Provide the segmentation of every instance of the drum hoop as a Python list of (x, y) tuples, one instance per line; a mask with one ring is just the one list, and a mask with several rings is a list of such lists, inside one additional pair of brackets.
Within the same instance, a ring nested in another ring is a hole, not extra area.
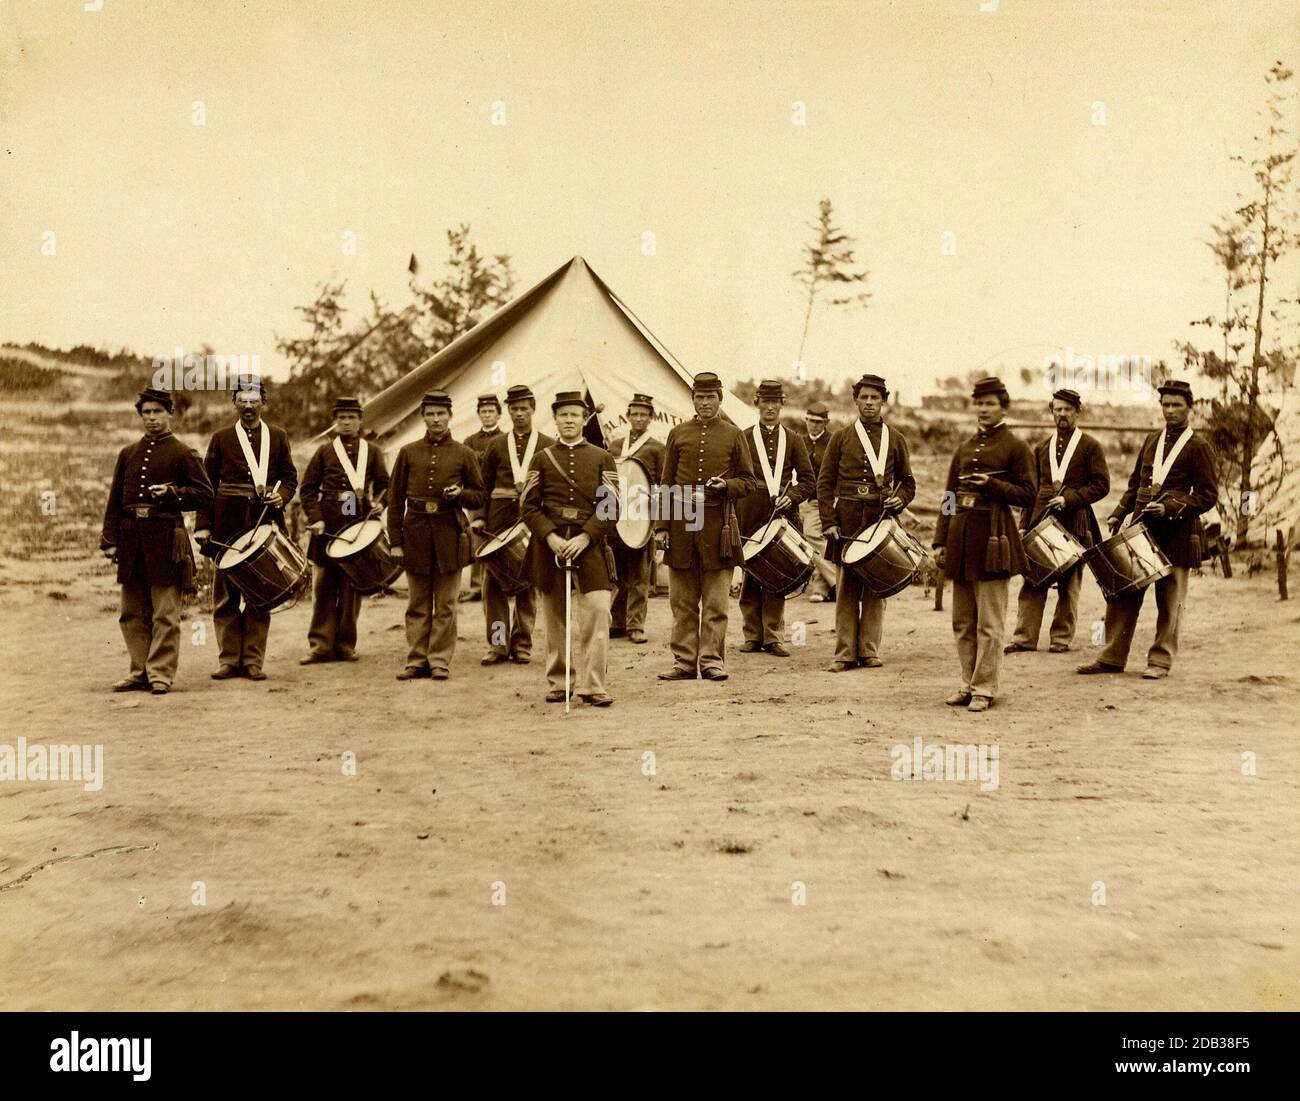
[(783, 529), (788, 526), (788, 521), (781, 516), (770, 520), (758, 530), (757, 535), (766, 535), (761, 539), (754, 536), (745, 537), (743, 553), (743, 560), (748, 561), (759, 556), (774, 542), (778, 541), (782, 536)]
[(529, 530), (523, 521), (518, 521), (507, 529), (494, 535), (484, 543), (474, 557), (482, 559), (490, 557), (517, 539), (522, 534), (526, 535)]
[[(384, 532), (383, 523), (377, 518), (371, 517), (350, 525), (329, 539), (324, 550), (329, 558), (344, 558), (351, 557), (365, 550), (376, 542)], [(369, 540), (362, 542), (364, 531), (351, 539), (347, 538), (347, 534), (357, 528), (363, 529), (371, 524), (379, 525), (374, 535)], [(335, 553), (335, 544), (348, 549), (348, 553), (344, 554)]]
[[(274, 523), (266, 523), (241, 534), (237, 539), (222, 555), (217, 561), (217, 569), (231, 569), (251, 560), (264, 548), (278, 529)], [(241, 557), (227, 565), (222, 564), (231, 553), (236, 553)], [(258, 532), (266, 532), (261, 538), (257, 538)], [(242, 546), (240, 544), (247, 536), (248, 542)]]

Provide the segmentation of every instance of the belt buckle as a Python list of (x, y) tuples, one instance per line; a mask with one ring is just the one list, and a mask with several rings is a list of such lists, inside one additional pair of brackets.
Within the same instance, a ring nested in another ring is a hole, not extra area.
[(425, 514), (434, 514), (438, 512), (438, 508), (439, 502), (432, 500), (423, 502)]
[(142, 506), (133, 506), (131, 510), (133, 512), (137, 519), (149, 517), (150, 511), (150, 507), (146, 505)]
[(564, 507), (560, 509), (561, 515), (565, 520), (576, 521), (579, 514), (578, 509), (570, 507)]
[(959, 507), (968, 509), (976, 507), (978, 500), (978, 495), (971, 493), (963, 493), (958, 494), (957, 501)]
[(856, 488), (857, 495), (861, 497), (866, 497), (871, 495), (872, 487), (860, 483)]

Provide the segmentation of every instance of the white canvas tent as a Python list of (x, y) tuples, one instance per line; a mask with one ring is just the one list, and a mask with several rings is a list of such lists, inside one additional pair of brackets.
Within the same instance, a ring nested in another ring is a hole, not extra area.
[(1290, 548), (1300, 544), (1300, 402), (1299, 387), (1293, 385), (1285, 391), (1275, 420), (1273, 433), (1267, 436), (1260, 447), (1261, 459), (1254, 483), (1272, 487), (1264, 498), (1258, 527), (1252, 527), (1252, 537), (1265, 537), (1269, 548), (1274, 546), (1276, 533), (1281, 532), (1285, 546)]
[[(383, 391), (365, 405), (366, 427), (375, 430), (390, 450), (418, 437), (424, 430), (420, 412), (421, 395), (432, 389), (445, 389), (453, 399), (451, 434), (461, 440), (481, 427), (476, 414), (476, 396), (491, 392), (503, 400), (508, 385), (527, 384), (537, 397), (539, 429), (552, 433), (549, 404), (558, 390), (581, 390), (594, 406), (604, 406), (597, 419), (606, 443), (625, 429), (627, 403), (635, 391), (653, 396), (656, 410), (650, 433), (663, 440), (672, 426), (695, 415), (690, 391), (692, 375), (666, 350), (580, 256), (575, 257)], [(722, 411), (740, 427), (755, 423), (755, 411), (724, 391)]]

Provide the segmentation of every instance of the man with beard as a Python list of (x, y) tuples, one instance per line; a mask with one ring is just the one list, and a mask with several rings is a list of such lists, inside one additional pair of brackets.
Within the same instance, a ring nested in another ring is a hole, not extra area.
[[(1034, 507), (1023, 512), (1021, 530), (1028, 531), (1050, 513), (1086, 548), (1102, 539), (1092, 505), (1109, 493), (1109, 472), (1100, 442), (1076, 427), (1081, 410), (1081, 395), (1069, 388), (1055, 391), (1049, 407), (1057, 428), (1053, 435), (1033, 449), (1038, 487)], [(1032, 651), (1037, 648), (1049, 587), (1056, 587), (1057, 602), (1049, 633), (1049, 648), (1054, 654), (1068, 651), (1074, 636), (1084, 563), (1080, 562), (1049, 586), (1037, 587), (1024, 577), (1019, 596), (1017, 622), (1012, 642), (1005, 647), (1005, 653)]]
[(299, 662), (304, 665), (335, 660), (355, 661), (360, 596), (345, 573), (325, 551), (330, 538), (365, 519), (381, 515), (389, 477), (382, 450), (362, 437), (363, 406), (357, 397), (339, 397), (333, 406), (335, 438), (319, 447), (309, 463), (302, 481), (301, 499), (311, 534), (308, 556), (314, 565), (313, 608), (308, 637), (310, 653)]
[(144, 437), (119, 453), (107, 502), (100, 545), (104, 558), (116, 562), (121, 594), (119, 622), (130, 660), (130, 675), (112, 685), (113, 691), (150, 690), (156, 695), (166, 694), (173, 684), (178, 666), (182, 591), (193, 586), (194, 564), (182, 513), (211, 505), (212, 487), (197, 453), (174, 437), (169, 429), (174, 406), (172, 396), (163, 390), (144, 389), (134, 405), (144, 427)]
[[(284, 527), (283, 509), (297, 491), (297, 474), (286, 433), (262, 420), (267, 401), (265, 382), (241, 382), (232, 395), (238, 418), (237, 423), (212, 435), (204, 465), (216, 495), (211, 507), (199, 509), (195, 537), (208, 556), (216, 557), (259, 521)], [(226, 680), (241, 675), (255, 681), (266, 680), (263, 668), (270, 622), (270, 612), (245, 603), (241, 610), (242, 593), (218, 568), (213, 579), (213, 620), (219, 644), (219, 668), (211, 675), (213, 680)]]

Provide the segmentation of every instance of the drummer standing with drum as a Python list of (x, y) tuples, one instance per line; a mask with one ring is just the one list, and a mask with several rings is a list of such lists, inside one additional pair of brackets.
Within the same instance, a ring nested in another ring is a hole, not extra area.
[(169, 430), (174, 404), (169, 392), (149, 388), (142, 391), (134, 405), (144, 427), (144, 437), (119, 452), (107, 501), (100, 546), (103, 556), (117, 564), (117, 580), (121, 587), (120, 626), (130, 660), (130, 675), (112, 685), (113, 691), (150, 690), (156, 695), (167, 694), (175, 678), (178, 662), (183, 589), (193, 587), (194, 564), (182, 513), (212, 504), (212, 487), (196, 452), (177, 439)]
[(667, 436), (655, 534), (670, 571), (670, 605), (674, 619), (670, 644), (675, 667), (658, 675), (660, 680), (727, 680), (724, 664), (730, 578), (734, 568), (742, 562), (742, 546), (733, 503), (758, 489), (742, 430), (721, 417), (722, 382), (714, 372), (702, 372), (694, 377), (692, 391), (696, 417), (675, 426)]
[[(612, 455), (583, 438), (583, 428), (587, 420), (587, 406), (581, 391), (557, 392), (552, 408), (560, 438), (531, 457), (523, 498), (524, 519), (533, 535), (529, 548), (531, 571), (542, 602), (547, 638), (547, 703), (566, 700), (566, 633), (572, 631), (572, 686), (581, 700), (595, 707), (609, 707), (614, 701), (605, 689), (610, 598), (614, 586), (612, 554), (606, 544), (619, 516), (617, 469)], [(577, 625), (568, 620), (566, 602), (572, 603)]]
[(403, 681), (428, 677), (446, 681), (457, 638), (457, 609), (460, 573), (471, 560), (467, 521), (462, 510), (480, 507), (486, 498), (477, 459), (472, 449), (450, 438), (451, 397), (443, 390), (435, 390), (422, 396), (421, 413), (426, 426), (425, 436), (402, 447), (395, 462), (389, 489), (388, 530), (392, 557), (403, 564), (408, 580), (408, 605), (404, 619), (409, 650), (404, 669), (396, 677)]
[[(284, 527), (283, 507), (295, 496), (298, 479), (286, 433), (262, 420), (268, 397), (264, 381), (241, 382), (232, 395), (238, 422), (213, 434), (204, 463), (215, 492), (213, 504), (197, 513), (195, 537), (205, 555), (216, 557), (259, 522)], [(219, 665), (211, 679), (224, 680), (243, 675), (254, 681), (266, 680), (263, 668), (270, 622), (270, 611), (250, 605), (222, 569), (215, 570), (213, 584), (213, 620), (219, 644)]]
[[(498, 425), (502, 410), (501, 403), (495, 394), (489, 393), (478, 396), (476, 409), (481, 425), (480, 430), (466, 437), (463, 442), (475, 452), (482, 467), (485, 454), (489, 445), (504, 434)], [(482, 578), (485, 567), (476, 559), (470, 566), (469, 587), (461, 591), (459, 598), (460, 602), (479, 601), (482, 596)], [(471, 523), (485, 514), (481, 509), (467, 512)]]
[[(645, 629), (648, 599), (649, 573), (653, 545), (650, 541), (638, 548), (630, 548), (620, 542), (615, 534), (611, 540), (617, 571), (617, 587), (611, 608), (610, 638), (627, 637), (630, 642), (640, 645), (648, 642)], [(627, 407), (628, 435), (611, 440), (610, 449), (618, 465), (628, 462), (638, 463), (645, 471), (651, 491), (659, 483), (665, 447), (649, 433), (648, 426), (654, 415), (653, 397), (643, 394), (634, 394)], [(646, 507), (650, 502), (642, 500), (632, 507)]]
[[(1160, 680), (1168, 675), (1177, 652), (1179, 623), (1187, 592), (1189, 569), (1200, 566), (1205, 543), (1200, 516), (1216, 504), (1218, 497), (1211, 447), (1188, 424), (1193, 400), (1191, 385), (1184, 380), (1174, 380), (1157, 387), (1166, 428), (1149, 435), (1140, 450), (1127, 489), (1107, 522), (1112, 534), (1119, 530), (1126, 517), (1142, 522), (1173, 568), (1171, 574), (1154, 582), (1158, 621), (1143, 678)], [(1105, 622), (1106, 645), (1095, 661), (1078, 668), (1080, 674), (1119, 673), (1124, 671), (1145, 595), (1146, 587), (1123, 593), (1107, 603)]]
[[(779, 380), (763, 380), (758, 387), (755, 399), (760, 421), (745, 434), (752, 465), (762, 483), (757, 491), (739, 500), (736, 507), (742, 536), (748, 537), (783, 518), (800, 531), (798, 505), (816, 493), (815, 474), (802, 438), (780, 425), (781, 410), (785, 402), (783, 386)], [(744, 653), (766, 652), (776, 657), (790, 657), (790, 652), (783, 643), (785, 596), (765, 591), (754, 577), (746, 572), (741, 592), (740, 602), (745, 640), (740, 649)]]
[(313, 610), (308, 636), (310, 653), (299, 662), (304, 665), (335, 660), (354, 661), (361, 596), (338, 563), (325, 552), (329, 539), (347, 528), (382, 513), (389, 476), (382, 450), (362, 437), (363, 409), (358, 397), (338, 397), (333, 406), (335, 438), (317, 449), (304, 473), (300, 496), (311, 534), (307, 555), (314, 565)]
[[(522, 493), (530, 464), (537, 453), (555, 443), (554, 439), (539, 432), (532, 424), (537, 402), (533, 393), (527, 385), (514, 385), (507, 390), (506, 407), (513, 429), (493, 439), (486, 448), (481, 464), (484, 485), (488, 495), (485, 517), (475, 517), (471, 524), (472, 530), (498, 536), (522, 520)], [(488, 650), (480, 664), (491, 665), (511, 661), (526, 665), (531, 659), (532, 637), (536, 616), (535, 596), (532, 588), (526, 588), (512, 596), (503, 589), (489, 569), (484, 569), (482, 581), (483, 605)], [(511, 619), (511, 599), (515, 604)]]
[(880, 413), (889, 396), (886, 381), (876, 374), (865, 374), (854, 384), (852, 393), (860, 415), (854, 423), (836, 432), (829, 443), (818, 474), (817, 501), (829, 560), (839, 564), (836, 586), (836, 650), (829, 672), (843, 672), (856, 667), (877, 668), (884, 664), (879, 655), (883, 634), (885, 599), (865, 590), (860, 578), (840, 562), (845, 547), (877, 523), (883, 515), (899, 513), (913, 500), (916, 490), (907, 443), (902, 433), (885, 424)]
[(944, 701), (951, 706), (966, 706), (971, 711), (987, 711), (997, 694), (1002, 654), (1009, 579), (1025, 571), (1024, 551), (1009, 507), (1030, 508), (1036, 496), (1033, 454), (1002, 422), (1011, 399), (1002, 381), (994, 376), (977, 380), (972, 395), (979, 431), (959, 446), (951, 462), (932, 546), (939, 549), (938, 563), (953, 582), (953, 627), (961, 670), (961, 688)]
[[(1050, 514), (1086, 549), (1103, 539), (1091, 505), (1105, 498), (1110, 488), (1108, 468), (1100, 442), (1076, 427), (1082, 404), (1080, 395), (1070, 388), (1055, 391), (1049, 407), (1057, 430), (1033, 449), (1038, 489), (1033, 508), (1023, 512), (1021, 530), (1026, 533)], [(1049, 589), (1057, 588), (1057, 602), (1049, 633), (1049, 648), (1054, 654), (1069, 651), (1075, 632), (1079, 596), (1084, 566), (1082, 560), (1061, 577), (1042, 587), (1034, 586), (1026, 574), (1019, 593), (1017, 622), (1012, 642), (1005, 647), (1004, 653), (1036, 650)]]

